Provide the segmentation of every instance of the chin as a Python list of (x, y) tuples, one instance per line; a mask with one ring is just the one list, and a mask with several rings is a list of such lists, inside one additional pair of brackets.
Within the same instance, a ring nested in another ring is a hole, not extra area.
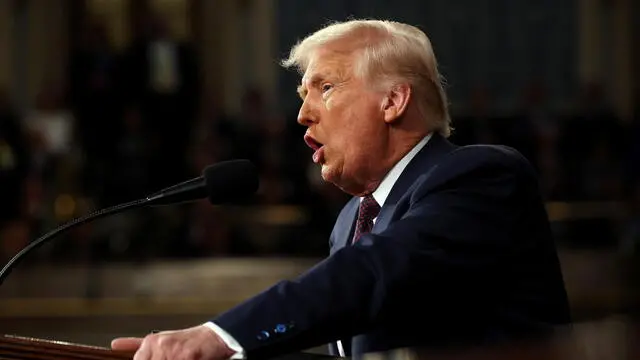
[(338, 171), (337, 172), (335, 168), (331, 168), (326, 165), (322, 165), (322, 170), (321, 175), (324, 181), (331, 183), (342, 191), (346, 193), (351, 195), (358, 196), (362, 191), (361, 187), (354, 183), (344, 178), (342, 173)]
[(338, 187), (341, 187), (341, 178), (342, 178), (340, 173), (336, 168), (325, 163), (321, 165), (321, 176), (324, 181), (331, 183)]
[(331, 182), (333, 183), (336, 179), (335, 175), (330, 168), (326, 163), (321, 165), (321, 176), (324, 181)]

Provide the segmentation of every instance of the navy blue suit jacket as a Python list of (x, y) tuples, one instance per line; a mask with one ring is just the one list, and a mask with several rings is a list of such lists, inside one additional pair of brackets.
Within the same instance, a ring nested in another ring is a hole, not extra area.
[(458, 147), (435, 134), (409, 164), (394, 185), (370, 234), (364, 235), (355, 246), (347, 246), (358, 210), (358, 198), (353, 198), (340, 213), (330, 238), (330, 256), (293, 281), (283, 281), (212, 320), (243, 345), (249, 358), (275, 356), (341, 340), (351, 355), (404, 347), (436, 347), (486, 344), (548, 334), (556, 327), (570, 322), (569, 306), (555, 246), (534, 169), (517, 151), (503, 146), (481, 145)]

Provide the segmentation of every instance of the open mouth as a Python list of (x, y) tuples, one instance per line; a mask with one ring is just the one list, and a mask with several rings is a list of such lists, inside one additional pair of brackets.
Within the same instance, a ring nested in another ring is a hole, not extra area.
[(316, 151), (322, 147), (324, 145), (323, 144), (314, 139), (312, 136), (305, 134), (304, 139), (305, 143), (312, 149), (315, 151)]

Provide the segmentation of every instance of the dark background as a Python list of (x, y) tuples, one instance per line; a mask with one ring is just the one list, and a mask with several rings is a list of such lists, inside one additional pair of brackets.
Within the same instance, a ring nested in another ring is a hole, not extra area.
[[(138, 333), (156, 327), (188, 326), (203, 320), (282, 278), (294, 276), (327, 254), (327, 240), (334, 218), (348, 197), (321, 180), (302, 137), (304, 128), (296, 124), (298, 74), (280, 69), (277, 63), (297, 40), (332, 20), (372, 17), (405, 21), (421, 27), (431, 39), (450, 96), (455, 144), (500, 143), (518, 148), (537, 168), (558, 244), (574, 312), (578, 321), (625, 321), (635, 310), (635, 264), (640, 235), (640, 123), (638, 116), (638, 50), (640, 6), (634, 0), (432, 0), (428, 1), (164, 0), (8, 0), (0, 3), (0, 257), (3, 263), (36, 237), (71, 219), (103, 207), (130, 200), (198, 175), (207, 164), (234, 158), (250, 158), (260, 169), (261, 189), (248, 206), (214, 207), (205, 202), (135, 211), (82, 226), (32, 254), (0, 289), (0, 332), (102, 344), (119, 332)], [(615, 330), (598, 331), (617, 339)]]

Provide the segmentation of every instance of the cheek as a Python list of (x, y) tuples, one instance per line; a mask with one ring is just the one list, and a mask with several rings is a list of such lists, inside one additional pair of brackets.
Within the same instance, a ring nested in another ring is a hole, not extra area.
[(333, 158), (343, 158), (344, 161), (360, 161), (364, 153), (369, 152), (371, 145), (370, 143), (372, 139), (371, 129), (367, 124), (376, 116), (371, 111), (369, 104), (361, 98), (352, 98), (348, 96), (340, 97), (329, 97), (323, 104), (326, 117), (326, 129), (330, 135), (327, 148), (328, 155)]
[(330, 111), (333, 109), (336, 102), (335, 102), (334, 98), (331, 97), (323, 101), (324, 107), (326, 111)]
[(363, 120), (362, 115), (354, 111), (346, 111), (341, 114), (341, 119), (340, 124), (336, 130), (335, 144), (345, 161), (358, 161), (364, 149), (367, 149), (369, 138), (363, 131), (361, 124)]

